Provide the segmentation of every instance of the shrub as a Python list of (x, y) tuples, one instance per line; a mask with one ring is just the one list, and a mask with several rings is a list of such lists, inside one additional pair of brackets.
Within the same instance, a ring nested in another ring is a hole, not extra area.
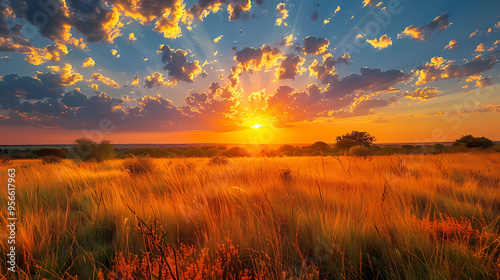
[(105, 160), (112, 159), (116, 157), (116, 152), (114, 148), (110, 143), (110, 141), (104, 140), (97, 144), (94, 140), (86, 138), (83, 138), (75, 140), (76, 145), (72, 147), (71, 153), (71, 157), (80, 160), (86, 161), (95, 160), (99, 162)]
[(123, 164), (124, 168), (131, 174), (136, 174), (136, 175), (149, 173), (154, 171), (155, 170), (155, 166), (153, 161), (152, 161), (151, 157), (147, 156), (142, 156), (140, 157), (135, 157), (127, 159), (125, 161)]
[(337, 141), (334, 146), (337, 149), (343, 151), (347, 151), (352, 147), (356, 146), (361, 145), (360, 143), (354, 140), (350, 139), (344, 139)]
[(329, 148), (330, 146), (324, 142), (318, 141), (316, 142), (312, 145), (307, 147), (307, 148), (315, 150), (325, 150)]
[(226, 151), (225, 154), (230, 157), (245, 157), (250, 156), (249, 152), (243, 148), (239, 147), (233, 147)]
[(285, 145), (281, 146), (278, 150), (279, 153), (290, 152), (293, 154), (295, 149), (294, 148), (293, 146), (289, 145)]
[(188, 148), (183, 152), (183, 156), (188, 157), (205, 157), (205, 155), (201, 149), (197, 148)]
[(60, 163), (61, 161), (61, 157), (56, 156), (52, 155), (47, 155), (42, 157), (42, 164), (53, 164)]
[(33, 151), (32, 152), (32, 153), (40, 157), (50, 156), (55, 157), (61, 158), (67, 155), (68, 153), (67, 151), (59, 149), (53, 148), (42, 148), (44, 149), (40, 149)]
[(227, 157), (223, 155), (219, 154), (215, 155), (216, 156), (211, 157), (208, 163), (210, 165), (225, 165), (229, 163), (229, 161)]
[(458, 145), (462, 143), (468, 148), (489, 148), (494, 146), (494, 144), (490, 139), (483, 137), (474, 137), (471, 135), (465, 135), (455, 141), (454, 145)]
[(220, 153), (221, 152), (217, 149), (213, 148), (210, 148), (206, 150), (204, 154), (208, 157), (213, 157)]
[(350, 148), (348, 153), (350, 156), (361, 157), (367, 157), (372, 155), (371, 151), (368, 147), (359, 145), (358, 145)]

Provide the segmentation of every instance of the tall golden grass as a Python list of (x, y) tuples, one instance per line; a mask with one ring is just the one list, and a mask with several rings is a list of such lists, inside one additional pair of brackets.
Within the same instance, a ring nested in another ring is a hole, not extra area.
[[(482, 154), (478, 153), (414, 156), (380, 156), (371, 158), (331, 157), (234, 158), (223, 164), (209, 164), (209, 159), (153, 159), (154, 167), (145, 172), (132, 172), (124, 167), (124, 160), (78, 164), (72, 161), (43, 165), (38, 162), (14, 163), (16, 170), (19, 227), (17, 233), (18, 279), (132, 279), (125, 276), (157, 279), (159, 273), (166, 279), (500, 279), (500, 200), (500, 154)], [(5, 264), (7, 249), (7, 222), (3, 214), (0, 229), (0, 260)], [(0, 211), (6, 214), (6, 189), (0, 194)], [(0, 182), (7, 182), (7, 165), (0, 168)], [(150, 248), (165, 251), (156, 257)], [(7, 275), (6, 265), (1, 266), (2, 275)]]

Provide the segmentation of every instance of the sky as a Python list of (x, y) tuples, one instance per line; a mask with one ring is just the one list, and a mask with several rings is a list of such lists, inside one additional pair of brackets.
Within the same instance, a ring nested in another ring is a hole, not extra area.
[(68, 144), (79, 138), (107, 139), (115, 143), (224, 143), (249, 144), (308, 143), (317, 141), (334, 142), (335, 137), (354, 130), (367, 131), (383, 143), (407, 143), (452, 141), (466, 134), (500, 140), (500, 130), (495, 128), (500, 121), (500, 66), (496, 64), (500, 58), (500, 1), (440, 1), (356, 0), (352, 1), (188, 0), (48, 0), (10, 1), (0, 0), (0, 145), (43, 144)]

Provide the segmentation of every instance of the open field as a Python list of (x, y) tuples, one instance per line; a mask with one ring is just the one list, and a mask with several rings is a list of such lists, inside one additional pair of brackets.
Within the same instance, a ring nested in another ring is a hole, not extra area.
[[(156, 279), (160, 273), (163, 279), (500, 279), (500, 153), (458, 153), (454, 154), (413, 156), (403, 155), (379, 156), (368, 159), (348, 157), (330, 157), (230, 158), (227, 164), (216, 165), (208, 164), (209, 159), (152, 159), (154, 168), (146, 168), (145, 172), (131, 173), (124, 169), (124, 160), (77, 164), (69, 159), (57, 164), (43, 165), (38, 161), (15, 162), (18, 211), (17, 250), (20, 279), (99, 279), (141, 279)], [(1, 262), (6, 263), (7, 243), (7, 221), (3, 214), (0, 228)], [(7, 197), (4, 189), (0, 196), (0, 211), (6, 213)], [(3, 165), (0, 169), (0, 181), (6, 186), (8, 167)], [(1, 265), (1, 275), (6, 275), (5, 265)]]

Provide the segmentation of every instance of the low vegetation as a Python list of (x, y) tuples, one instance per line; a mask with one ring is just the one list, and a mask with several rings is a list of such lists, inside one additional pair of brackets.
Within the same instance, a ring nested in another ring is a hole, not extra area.
[[(379, 156), (364, 161), (357, 156), (309, 157), (234, 157), (218, 164), (218, 160), (201, 158), (156, 159), (148, 157), (82, 162), (65, 160), (58, 164), (42, 165), (35, 161), (19, 164), (15, 162), (19, 220), (17, 238), (19, 279), (329, 279), (435, 279), (498, 279), (500, 271), (500, 204), (498, 197), (500, 186), (500, 153), (456, 153), (431, 155), (418, 154)], [(3, 217), (0, 229), (0, 259), (4, 264), (7, 250), (7, 221)], [(7, 166), (0, 166), (0, 180), (7, 182)], [(2, 193), (0, 211), (6, 211), (6, 196)], [(355, 149), (372, 149), (359, 144)], [(291, 147), (285, 147), (281, 152), (292, 152)]]

